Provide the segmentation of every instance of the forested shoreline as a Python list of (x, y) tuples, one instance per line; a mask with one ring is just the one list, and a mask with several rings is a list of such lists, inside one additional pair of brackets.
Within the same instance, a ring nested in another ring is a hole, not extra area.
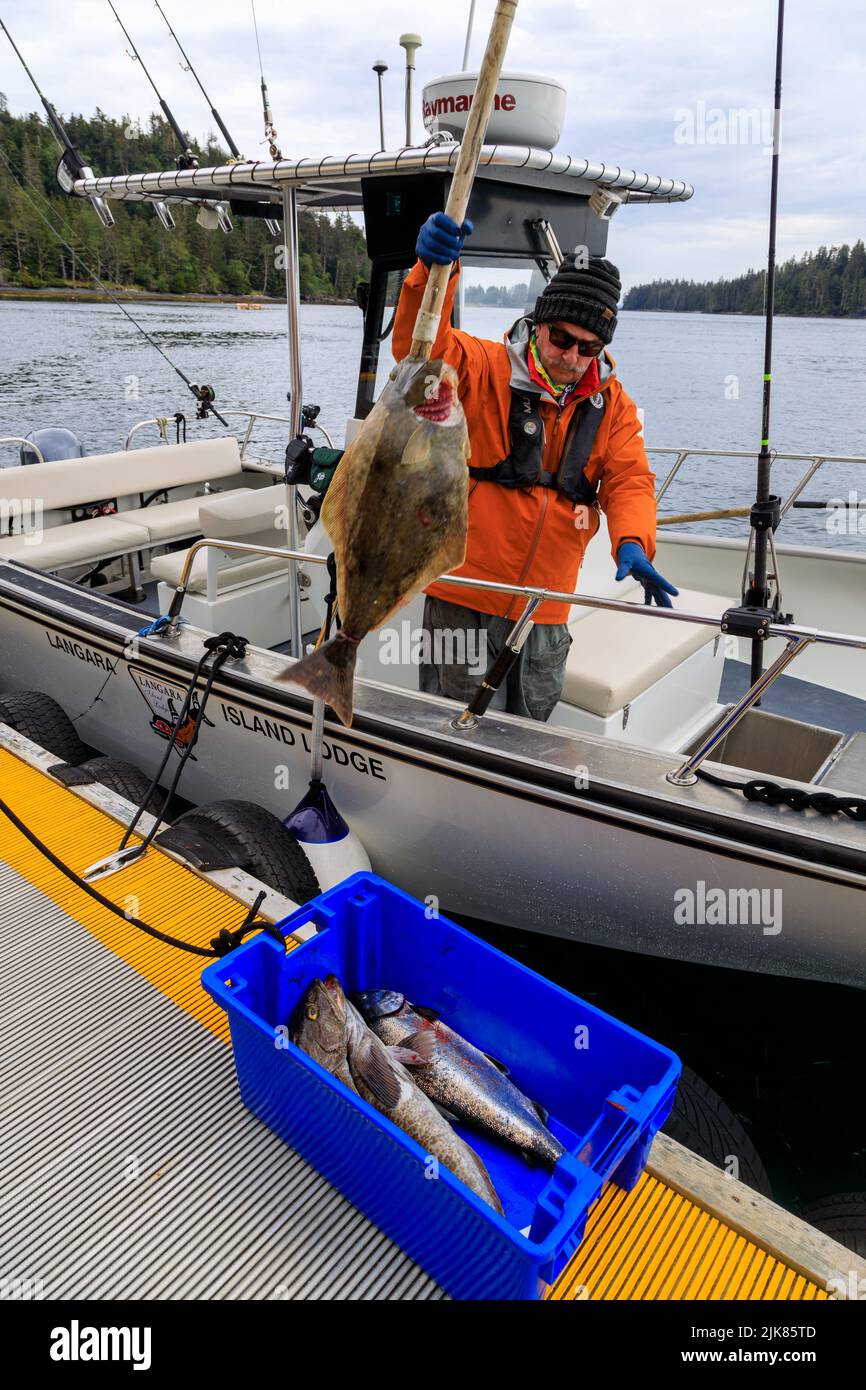
[[(789, 260), (776, 268), (774, 310), (779, 315), (819, 317), (866, 317), (866, 250), (862, 239), (852, 246), (826, 247)], [(623, 308), (629, 310), (747, 314), (755, 315), (764, 312), (766, 272), (750, 270), (738, 277), (707, 282), (680, 280), (660, 280), (632, 287), (625, 296)]]
[[(111, 287), (178, 295), (284, 295), (284, 270), (280, 247), (259, 219), (234, 217), (232, 233), (205, 230), (196, 224), (196, 209), (174, 205), (175, 230), (165, 232), (150, 204), (111, 203), (116, 225), (105, 230), (87, 201), (67, 197), (58, 187), (55, 174), (61, 151), (40, 115), (13, 116), (0, 93), (0, 148), (13, 167), (0, 158), (0, 290), (69, 289), (93, 284), (83, 263)], [(352, 300), (357, 284), (370, 273), (363, 233), (347, 214), (332, 216), (302, 211), (299, 216), (299, 267), (302, 299), (319, 302)], [(155, 113), (144, 127), (108, 116), (98, 109), (93, 117), (61, 116), (64, 126), (83, 157), (99, 175), (145, 172), (173, 167), (178, 152), (166, 121)], [(228, 162), (228, 154), (212, 139), (205, 145), (191, 144), (202, 166)], [(47, 220), (74, 249), (70, 254), (43, 219)]]

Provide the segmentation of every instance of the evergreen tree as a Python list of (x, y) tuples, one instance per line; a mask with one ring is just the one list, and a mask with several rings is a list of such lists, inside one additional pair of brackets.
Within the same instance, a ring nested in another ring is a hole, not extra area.
[[(783, 315), (818, 316), (866, 316), (866, 249), (861, 239), (852, 247), (820, 247), (817, 252), (793, 258), (777, 267), (775, 287), (775, 311)], [(623, 308), (633, 310), (744, 314), (759, 315), (765, 311), (766, 272), (750, 270), (734, 279), (699, 283), (680, 280), (659, 280), (632, 287), (625, 296)]]
[[(0, 92), (0, 147), (14, 168), (0, 160), (0, 285), (74, 287), (91, 285), (82, 260), (111, 287), (175, 293), (283, 294), (284, 282), (278, 246), (259, 219), (234, 217), (234, 231), (228, 235), (203, 229), (196, 223), (195, 208), (173, 205), (176, 230), (166, 233), (147, 203), (112, 204), (116, 225), (105, 230), (87, 200), (66, 197), (55, 181), (59, 152), (50, 130), (37, 113), (14, 117)], [(303, 211), (299, 213), (299, 257), (301, 296), (306, 299), (353, 298), (357, 284), (370, 274), (363, 233), (347, 213), (335, 216)], [(97, 108), (92, 119), (76, 114), (61, 118), (71, 138), (91, 166), (104, 173), (146, 172), (173, 167), (177, 151), (170, 128), (161, 115), (154, 114), (141, 126), (126, 116), (116, 121)], [(228, 157), (210, 134), (204, 148), (193, 143), (192, 149), (204, 166), (224, 163)], [(41, 212), (74, 248), (71, 254), (45, 224)]]

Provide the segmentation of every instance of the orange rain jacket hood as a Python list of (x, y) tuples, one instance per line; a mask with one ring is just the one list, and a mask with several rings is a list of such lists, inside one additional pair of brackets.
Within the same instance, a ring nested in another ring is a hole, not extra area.
[[(469, 531), (465, 562), (454, 574), (507, 583), (573, 592), (586, 547), (599, 528), (597, 507), (574, 506), (557, 490), (539, 485), (520, 490), (471, 478), (469, 494)], [(510, 453), (509, 421), (512, 386), (540, 395), (545, 435), (543, 469), (557, 472), (573, 412), (584, 397), (577, 388), (562, 408), (532, 381), (525, 361), (532, 320), (520, 319), (503, 342), (497, 344), (454, 329), (451, 324), (457, 273), (451, 276), (432, 356), (450, 362), (460, 377), (459, 393), (467, 421), (473, 467), (493, 467)], [(585, 472), (588, 482), (598, 484), (598, 502), (607, 518), (614, 557), (625, 538), (638, 541), (651, 561), (655, 553), (656, 514), (653, 473), (649, 470), (636, 408), (616, 377), (614, 362), (604, 352), (598, 361), (601, 392), (606, 392), (606, 405)], [(419, 259), (404, 281), (394, 322), (393, 353), (398, 362), (407, 354), (429, 271)], [(432, 596), (496, 616), (516, 617), (523, 609), (523, 599), (435, 582), (425, 591)], [(534, 620), (541, 623), (568, 623), (570, 606), (553, 602), (540, 605)]]

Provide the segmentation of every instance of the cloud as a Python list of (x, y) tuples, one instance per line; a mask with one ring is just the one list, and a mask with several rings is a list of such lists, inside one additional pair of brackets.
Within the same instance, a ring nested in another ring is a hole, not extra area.
[[(620, 264), (625, 284), (677, 275), (699, 279), (735, 275), (766, 260), (770, 161), (765, 149), (750, 143), (681, 143), (682, 112), (745, 111), (772, 105), (776, 14), (773, 4), (757, 7), (752, 0), (670, 0), (655, 4), (632, 0), (604, 6), (585, 0), (528, 0), (519, 7), (507, 58), (509, 68), (558, 76), (570, 93), (561, 150), (578, 156), (685, 180), (695, 185), (695, 197), (686, 205), (623, 208), (611, 225), (609, 252)], [(460, 68), (470, 0), (442, 0), (434, 9), (420, 0), (406, 0), (400, 9), (381, 0), (331, 0), (319, 5), (256, 0), (265, 75), (283, 152), (293, 156), (373, 151), (379, 144), (374, 59), (390, 64), (384, 81), (388, 145), (400, 144), (403, 134), (403, 53), (398, 44), (400, 32), (416, 30), (424, 37), (417, 59), (417, 107), (424, 80)], [(790, 8), (786, 17), (779, 235), (779, 257), (859, 238), (866, 228), (866, 152), (861, 131), (864, 36), (861, 0), (830, 0), (821, 6)], [(105, 1), (5, 0), (4, 18), (45, 92), (61, 112), (102, 110), (145, 120), (157, 103), (142, 71), (124, 52), (128, 46)], [(251, 158), (264, 153), (257, 53), (249, 7), (210, 0), (160, 0), (237, 144)], [(155, 7), (140, 0), (114, 0), (160, 90), (184, 129), (201, 138), (214, 127), (206, 106)], [(38, 109), (36, 95), (7, 47), (0, 82), (14, 113)], [(470, 59), (477, 63), (494, 7), (493, 0), (479, 0)]]

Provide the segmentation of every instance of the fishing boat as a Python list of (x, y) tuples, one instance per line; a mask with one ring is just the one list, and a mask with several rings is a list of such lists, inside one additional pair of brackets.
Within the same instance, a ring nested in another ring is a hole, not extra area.
[[(114, 452), (89, 456), (39, 430), (0, 442), (21, 452), (2, 472), (0, 754), (17, 811), (6, 802), (5, 880), (15, 894), (38, 882), (37, 926), (79, 909), (22, 854), (21, 835), (52, 868), (49, 827), (84, 833), (94, 864), (74, 878), (79, 888), (106, 879), (112, 912), (136, 922), (142, 885), (163, 905), (196, 903), (242, 934), (369, 866), (434, 911), (650, 956), (863, 987), (862, 912), (866, 887), (866, 716), (862, 590), (866, 555), (785, 543), (784, 522), (824, 463), (866, 464), (866, 457), (780, 454), (803, 468), (788, 498), (768, 498), (766, 456), (747, 533), (731, 539), (685, 530), (705, 514), (660, 514), (659, 565), (681, 591), (672, 611), (645, 608), (641, 590), (614, 583), (604, 517), (593, 509), (594, 534), (575, 594), (443, 576), (452, 585), (510, 593), (524, 606), (506, 645), (517, 650), (540, 601), (568, 602), (573, 646), (561, 701), (546, 725), (490, 709), (493, 667), (479, 667), (479, 690), (465, 707), (417, 690), (421, 597), (361, 643), (351, 728), (291, 684), (291, 667), (333, 618), (334, 582), (310, 435), (321, 429), (332, 470), (339, 423), (303, 401), (298, 209), (349, 210), (363, 217), (372, 275), (358, 298), (365, 323), (350, 441), (369, 413), (390, 365), (386, 348), (401, 276), (412, 263), (418, 223), (446, 204), (460, 156), (466, 74), (434, 83), (423, 99), (429, 139), (378, 153), (295, 160), (244, 161), (200, 169), (183, 153), (175, 169), (102, 178), (68, 163), (60, 186), (106, 213), (113, 203), (151, 201), (166, 228), (174, 205), (194, 206), (210, 229), (231, 232), (231, 217), (256, 216), (283, 228), (289, 330), (290, 412), (284, 419), (219, 404), (214, 388), (182, 378), (196, 400), (196, 418), (169, 443), (166, 419), (140, 420)], [(529, 74), (502, 75), (492, 141), (483, 148), (469, 211), (476, 229), (464, 263), (530, 270), (529, 304), (572, 244), (604, 255), (612, 216), (632, 204), (678, 203), (693, 195), (687, 183), (555, 153), (557, 84)], [(661, 1296), (709, 1297), (725, 1248), (724, 1281), (740, 1297), (849, 1297), (841, 1250), (706, 1168), (664, 1135), (636, 1194), (648, 1224), (682, 1198), (682, 1230), (716, 1224), (691, 1280)], [(672, 1245), (657, 1242), (646, 1270), (618, 1238), (637, 1208), (608, 1193), (585, 1245), (553, 1288), (553, 1297), (605, 1296), (625, 1279), (633, 1297), (669, 1263)], [(660, 468), (659, 503), (684, 469), (738, 456), (703, 442), (647, 449)], [(145, 1258), (134, 1263), (130, 1287), (168, 1295), (191, 1284)], [(134, 968), (174, 1002), (189, 1001), (189, 978), (146, 959)], [(149, 814), (152, 780), (178, 787), (188, 810), (170, 825)], [(269, 459), (250, 443), (257, 421), (283, 424), (289, 440), (284, 459)], [(31, 1243), (50, 1248), (53, 1194), (32, 1209)], [(381, 1275), (381, 1263), (353, 1261), (347, 1277), (366, 1289)], [(583, 1273), (600, 1258), (611, 1278), (588, 1294)], [(118, 1281), (101, 1268), (88, 1287), (118, 1297)], [(195, 999), (196, 1021), (218, 1036), (222, 1025)], [(216, 892), (249, 909), (238, 925)], [(89, 1201), (91, 1176), (73, 1185), (75, 1202)], [(92, 941), (79, 933), (74, 949), (93, 964)], [(731, 1283), (745, 1250), (748, 1277)], [(99, 1004), (100, 973), (84, 999)], [(397, 1262), (387, 1292), (408, 1272)], [(287, 945), (310, 939), (309, 923)], [(419, 1297), (436, 1291), (415, 1278)]]
[[(412, 644), (420, 629), (420, 600), (363, 643), (353, 728), (326, 717), (323, 748), (330, 791), (379, 872), (418, 895), (482, 920), (678, 959), (862, 986), (866, 840), (862, 819), (778, 800), (746, 800), (739, 789), (692, 777), (696, 766), (738, 784), (762, 778), (806, 795), (829, 792), (844, 801), (866, 793), (863, 605), (866, 555), (784, 544), (784, 520), (774, 551), (793, 625), (770, 624), (759, 691), (746, 676), (750, 629), (736, 625), (748, 539), (662, 530), (658, 563), (682, 592), (673, 612), (646, 608), (614, 582), (602, 517), (571, 604), (574, 642), (562, 700), (547, 726), (498, 713), (462, 720), (453, 702), (419, 693)], [(321, 625), (325, 610), (327, 538), (304, 489), (285, 482), (285, 468), (247, 451), (254, 410), (239, 441), (231, 434), (3, 470), (4, 491), (22, 518), (34, 492), (43, 500), (42, 541), (25, 531), (0, 543), (6, 691), (42, 690), (60, 701), (86, 743), (154, 771), (164, 747), (156, 722), (184, 692), (208, 635), (230, 629), (251, 638), (247, 656), (219, 672), (208, 724), (184, 776), (183, 794), (197, 803), (241, 795), (286, 817), (292, 794), (275, 785), (275, 766), (285, 766), (287, 787), (300, 791), (308, 781), (313, 712), (309, 698), (277, 679)], [(375, 399), (391, 280), (411, 262), (417, 224), (443, 203), (459, 145), (436, 138), (423, 147), (362, 156), (276, 161), (79, 180), (71, 196), (192, 203), (223, 198), (233, 211), (281, 212), (286, 229), (291, 343), (291, 437), (303, 432), (296, 228), (299, 206), (361, 210), (373, 268), (366, 303), (355, 417), (362, 420)], [(691, 188), (676, 181), (530, 147), (485, 146), (470, 210), (476, 226), (466, 263), (531, 265), (538, 276), (557, 264), (560, 246), (582, 243), (603, 254), (611, 222), (597, 214), (598, 198), (653, 205), (691, 197)], [(104, 562), (109, 582), (123, 563), (134, 594), (144, 586), (154, 613), (166, 614), (181, 589), (184, 622), (141, 637), (142, 607), (85, 581)], [(702, 442), (649, 452), (670, 462), (658, 500), (681, 469), (726, 457)], [(817, 450), (782, 510), (784, 516), (828, 456)], [(273, 545), (273, 498), (285, 488), (286, 533)], [(104, 496), (118, 507), (105, 516), (87, 512)], [(167, 489), (171, 501), (140, 505)]]

